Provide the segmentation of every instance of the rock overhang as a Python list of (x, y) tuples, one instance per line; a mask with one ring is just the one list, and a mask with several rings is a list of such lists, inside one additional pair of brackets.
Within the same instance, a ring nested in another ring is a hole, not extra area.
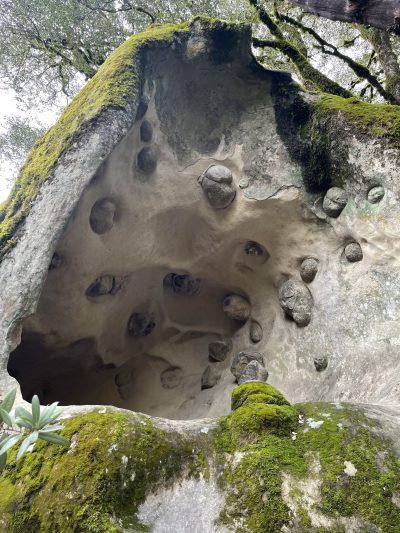
[[(177, 419), (227, 413), (234, 380), (228, 366), (235, 353), (261, 353), (267, 372), (253, 355), (248, 375), (268, 377), (294, 400), (341, 398), (378, 401), (396, 399), (396, 384), (389, 366), (395, 364), (394, 348), (384, 349), (385, 373), (391, 386), (384, 392), (385, 379), (374, 388), (371, 383), (377, 347), (371, 340), (366, 357), (355, 356), (361, 372), (352, 372), (348, 354), (354, 351), (354, 339), (364, 333), (396, 283), (391, 265), (378, 274), (390, 282), (387, 290), (373, 272), (380, 259), (373, 249), (381, 231), (380, 218), (393, 205), (394, 189), (395, 130), (391, 129), (384, 159), (387, 175), (368, 167), (359, 145), (364, 141), (379, 150), (359, 117), (345, 126), (343, 139), (335, 139), (331, 130), (341, 122), (339, 100), (326, 97), (311, 104), (303, 98), (286, 73), (269, 72), (258, 66), (250, 52), (250, 28), (199, 18), (190, 25), (153, 27), (148, 35), (132, 37), (117, 50), (32, 154), (3, 213), (4, 250), (14, 243), (1, 264), (4, 293), (2, 305), (3, 366), (18, 343), (21, 321), (36, 311), (25, 323), (22, 342), (10, 359), (9, 369), (23, 384), (25, 398), (38, 391), (44, 399), (75, 403), (70, 391), (79, 390), (79, 403), (109, 403)], [(224, 301), (233, 294), (250, 302), (249, 314), (242, 321), (224, 312)], [(355, 285), (360, 275), (365, 311), (360, 329)], [(222, 361), (212, 355), (214, 343), (233, 344)], [(347, 200), (339, 205), (330, 185), (336, 185)], [(326, 208), (330, 195), (340, 208), (335, 215)], [(334, 342), (337, 336), (344, 338), (345, 358)], [(380, 188), (379, 200), (368, 201), (373, 188)], [(8, 233), (32, 209), (15, 234)], [(347, 309), (338, 321), (337, 312), (345, 300)], [(315, 266), (311, 277), (303, 273), (310, 262)], [(34, 199), (39, 181), (44, 181), (40, 195)], [(384, 109), (393, 123), (394, 109)], [(57, 139), (51, 161), (46, 157)], [(28, 180), (27, 196), (19, 196)], [(87, 390), (101, 391), (100, 396), (87, 394)], [(371, 290), (377, 291), (378, 297), (370, 300)], [(383, 322), (379, 327), (385, 331), (391, 325)], [(365, 217), (372, 221), (366, 232)]]

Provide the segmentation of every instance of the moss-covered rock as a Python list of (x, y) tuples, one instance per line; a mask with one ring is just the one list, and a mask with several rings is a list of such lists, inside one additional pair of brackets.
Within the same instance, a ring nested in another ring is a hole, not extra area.
[(203, 454), (200, 450), (201, 438), (197, 444), (174, 432), (166, 432), (156, 428), (148, 417), (118, 412), (91, 413), (68, 420), (65, 424), (64, 435), (71, 439), (70, 448), (39, 443), (33, 452), (28, 454), (18, 463), (11, 462), (0, 482), (1, 491), (0, 506), (3, 523), (7, 525), (9, 532), (39, 531), (44, 532), (64, 531), (101, 532), (116, 532), (128, 527), (140, 527), (135, 517), (139, 505), (150, 491), (156, 490), (159, 485), (168, 485), (184, 472), (191, 476), (197, 476), (202, 472), (207, 475)]

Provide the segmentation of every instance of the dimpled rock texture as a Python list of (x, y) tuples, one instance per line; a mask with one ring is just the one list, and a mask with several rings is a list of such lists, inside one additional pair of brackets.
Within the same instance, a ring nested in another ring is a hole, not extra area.
[[(10, 373), (20, 381), (25, 398), (37, 391), (45, 402), (112, 404), (172, 418), (192, 418), (227, 413), (232, 382), (230, 370), (233, 354), (248, 350), (255, 341), (269, 372), (269, 379), (296, 401), (315, 399), (397, 402), (400, 367), (395, 346), (400, 342), (396, 301), (400, 300), (396, 247), (397, 223), (397, 148), (368, 136), (332, 117), (331, 127), (335, 145), (330, 154), (334, 162), (329, 180), (311, 193), (307, 185), (312, 176), (291, 155), (292, 146), (286, 116), (292, 116), (278, 87), (286, 88), (290, 78), (255, 67), (249, 51), (247, 29), (230, 30), (235, 36), (223, 61), (210, 54), (214, 39), (196, 22), (190, 31), (173, 36), (174, 46), (146, 51), (142, 92), (130, 109), (109, 110), (105, 124), (100, 120), (60, 161), (18, 234), (17, 245), (1, 263), (0, 276), (2, 289), (0, 332), (3, 382), (14, 383)], [(279, 302), (279, 288), (289, 276), (299, 280), (302, 259), (318, 258), (318, 274), (309, 286), (314, 302), (312, 321), (303, 329), (286, 319)], [(209, 344), (223, 338), (232, 340), (233, 348), (225, 360), (221, 379), (214, 388), (201, 391), (201, 378), (209, 362)], [(238, 187), (231, 208), (213, 211), (197, 180), (211, 171), (214, 179)], [(321, 218), (317, 207), (339, 181), (351, 206), (335, 218)], [(157, 155), (157, 167), (150, 176), (137, 169), (138, 153), (149, 146)], [(182, 382), (172, 390), (162, 386), (160, 375), (170, 367), (183, 369)], [(346, 241), (362, 242), (363, 261), (350, 264), (343, 254)], [(224, 298), (231, 295), (245, 300), (244, 313), (224, 308)], [(122, 399), (114, 376), (125, 372), (133, 377)], [(378, 182), (385, 192), (379, 203), (370, 203), (368, 196)], [(317, 373), (313, 361), (325, 355), (329, 360), (328, 370)], [(133, 313), (150, 313), (149, 321), (140, 329)], [(252, 331), (255, 316), (262, 331)], [(207, 113), (211, 106), (218, 111), (215, 117)], [(340, 138), (333, 131), (343, 128)], [(344, 164), (351, 160), (351, 172)]]
[[(0, 266), (0, 394), (18, 383), (26, 400), (38, 392), (43, 403), (60, 400), (63, 405), (81, 404), (87, 407), (65, 407), (65, 433), (71, 440), (70, 450), (44, 446), (7, 470), (0, 480), (0, 529), (7, 531), (167, 531), (199, 531), (203, 533), (299, 531), (395, 531), (400, 521), (399, 453), (400, 291), (398, 144), (388, 136), (377, 136), (339, 110), (314, 111), (325, 99), (301, 95), (287, 74), (265, 71), (252, 59), (249, 28), (200, 20), (167, 33), (157, 26), (141, 52), (139, 65), (130, 59), (123, 68), (141, 83), (129, 85), (133, 97), (103, 110), (62, 154), (9, 246)], [(234, 200), (224, 209), (213, 208), (197, 179), (215, 164), (231, 171)], [(268, 384), (257, 381), (242, 384), (240, 405), (230, 414), (230, 397), (236, 381), (253, 360), (269, 371)], [(287, 280), (295, 280), (302, 304), (313, 302), (312, 320), (302, 329), (284, 315), (296, 310), (296, 291), (290, 290), (280, 302), (279, 293)], [(337, 217), (323, 211), (327, 190), (340, 186), (348, 201)], [(318, 274), (308, 289), (300, 280), (299, 264), (307, 257), (318, 257)], [(230, 338), (233, 347), (224, 361), (211, 363), (209, 344)], [(258, 356), (236, 358), (240, 352), (251, 353), (251, 329), (255, 319), (264, 332), (256, 347)], [(344, 246), (352, 241), (362, 244), (363, 260), (351, 264), (344, 255)], [(245, 313), (224, 309), (224, 299), (231, 294), (245, 300)], [(313, 146), (330, 159), (319, 180), (314, 160)], [(369, 193), (377, 184), (385, 190), (379, 202)], [(292, 407), (270, 383), (278, 387), (290, 402), (313, 402)], [(210, 378), (217, 373), (219, 379), (209, 388)], [(151, 417), (135, 414), (126, 410), (142, 411)], [(365, 404), (354, 408), (345, 401)], [(118, 60), (121, 48), (109, 61)], [(312, 143), (306, 138), (312, 126)]]
[(282, 308), (289, 317), (293, 318), (297, 325), (304, 327), (310, 324), (313, 305), (313, 298), (307, 286), (303, 283), (295, 279), (289, 279), (283, 284), (279, 290), (279, 300)]

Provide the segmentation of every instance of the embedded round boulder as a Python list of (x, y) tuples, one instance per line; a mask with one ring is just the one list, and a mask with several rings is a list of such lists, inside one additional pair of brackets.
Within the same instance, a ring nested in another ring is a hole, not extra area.
[(86, 291), (86, 295), (89, 297), (97, 297), (105, 295), (113, 295), (117, 293), (121, 288), (121, 278), (111, 275), (105, 275), (98, 278), (90, 285)]
[(135, 337), (143, 337), (147, 336), (152, 332), (155, 327), (154, 314), (152, 313), (146, 313), (134, 312), (131, 316), (128, 323), (128, 332), (130, 336)]
[(164, 389), (173, 389), (178, 387), (181, 383), (183, 379), (183, 370), (179, 367), (170, 367), (165, 370), (160, 374), (160, 378), (161, 384)]
[(151, 124), (148, 120), (144, 120), (141, 125), (140, 128), (140, 137), (142, 142), (149, 142), (152, 140), (153, 134), (153, 129)]
[(344, 250), (344, 253), (347, 260), (352, 263), (361, 261), (363, 258), (363, 254), (362, 249), (359, 243), (355, 242), (354, 242), (347, 244)]
[(326, 356), (322, 356), (314, 359), (314, 363), (315, 369), (319, 372), (320, 372), (326, 369), (328, 365), (328, 360)]
[(208, 352), (209, 356), (212, 360), (219, 361), (224, 361), (227, 357), (230, 352), (231, 352), (233, 345), (232, 341), (230, 339), (226, 341), (220, 340), (211, 342), (208, 346)]
[(93, 206), (91, 210), (89, 221), (91, 228), (93, 232), (99, 234), (103, 234), (110, 230), (113, 227), (116, 213), (116, 206), (113, 201), (107, 198), (103, 198), (105, 199), (98, 200)]
[(147, 147), (142, 149), (139, 153), (137, 157), (137, 165), (140, 170), (145, 174), (149, 175), (155, 172), (157, 165), (157, 155), (152, 147)]
[(232, 173), (229, 168), (222, 165), (211, 165), (199, 179), (199, 181), (206, 195), (211, 206), (217, 209), (223, 209), (229, 206), (235, 198), (236, 193), (236, 189), (233, 183)]
[(205, 370), (202, 376), (201, 383), (201, 388), (204, 389), (208, 389), (213, 387), (217, 384), (221, 377), (221, 370), (217, 367), (210, 365), (208, 365)]
[(55, 252), (52, 257), (49, 267), (49, 270), (53, 270), (61, 267), (61, 266), (63, 262), (62, 258), (59, 253)]
[(225, 297), (223, 301), (223, 311), (230, 319), (238, 321), (247, 321), (250, 316), (251, 310), (251, 306), (248, 300), (242, 296), (236, 294), (232, 294)]
[(333, 218), (338, 217), (345, 207), (348, 201), (348, 196), (345, 190), (341, 188), (337, 187), (331, 187), (327, 192), (323, 200), (323, 209), (326, 214)]
[(231, 371), (237, 380), (239, 380), (246, 367), (250, 361), (257, 361), (260, 365), (264, 366), (264, 362), (262, 354), (258, 352), (242, 351), (237, 353), (233, 359), (231, 366)]
[(300, 271), (300, 275), (303, 281), (307, 283), (311, 283), (314, 279), (318, 271), (318, 260), (314, 258), (310, 257), (303, 260), (301, 264)]
[(263, 337), (263, 330), (261, 326), (258, 322), (253, 320), (250, 325), (250, 339), (253, 343), (257, 343), (261, 341)]
[(280, 304), (286, 315), (292, 318), (298, 326), (302, 327), (306, 326), (310, 323), (311, 319), (313, 304), (313, 299), (309, 290), (305, 284), (295, 279), (288, 279), (281, 287), (279, 291), (279, 298)]
[(376, 186), (372, 188), (371, 188), (368, 193), (368, 201), (373, 204), (379, 203), (383, 198), (385, 194), (385, 189), (381, 186)]
[(256, 381), (260, 381), (265, 382), (268, 378), (268, 372), (263, 365), (256, 360), (251, 360), (245, 367), (238, 380), (239, 385), (247, 382)]
[(250, 256), (260, 256), (264, 254), (264, 250), (262, 246), (256, 242), (254, 241), (248, 241), (245, 245), (245, 253)]
[(169, 287), (175, 293), (185, 294), (190, 296), (198, 294), (200, 292), (200, 288), (201, 280), (198, 278), (194, 278), (188, 275), (182, 275), (174, 273), (171, 273), (164, 277), (164, 287)]

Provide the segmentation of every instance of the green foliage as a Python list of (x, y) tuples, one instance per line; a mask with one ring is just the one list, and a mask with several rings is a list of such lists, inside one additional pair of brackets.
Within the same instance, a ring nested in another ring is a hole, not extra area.
[(16, 458), (21, 459), (28, 449), (40, 439), (56, 444), (64, 445), (68, 445), (69, 441), (55, 432), (64, 429), (62, 425), (53, 423), (60, 417), (60, 410), (57, 408), (58, 402), (53, 403), (52, 405), (41, 408), (39, 399), (36, 395), (32, 397), (31, 412), (20, 406), (15, 409), (15, 415), (11, 413), (16, 397), (16, 388), (7, 394), (0, 405), (0, 471), (5, 468), (7, 461), (7, 456), (9, 452), (16, 444), (21, 443)]

